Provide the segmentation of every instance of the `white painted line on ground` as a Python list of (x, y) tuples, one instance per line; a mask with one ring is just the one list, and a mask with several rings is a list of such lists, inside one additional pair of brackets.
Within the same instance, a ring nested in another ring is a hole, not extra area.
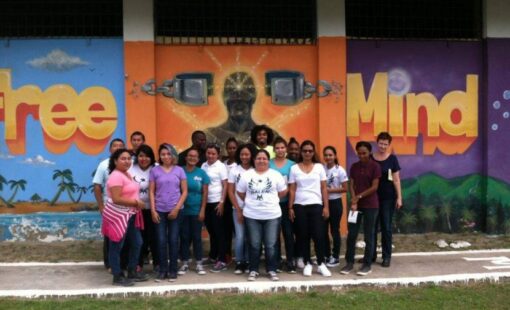
[(473, 257), (463, 257), (464, 260), (469, 261), (509, 261), (510, 259), (504, 256), (500, 256), (496, 257)]
[(489, 270), (505, 269), (510, 269), (510, 265), (508, 266), (482, 266), (485, 268)]
[(400, 285), (406, 286), (411, 285), (416, 286), (422, 284), (436, 284), (475, 281), (492, 281), (496, 282), (506, 278), (510, 278), (510, 272), (495, 273), (456, 274), (436, 276), (416, 277), (394, 278), (380, 278), (372, 279), (368, 278), (339, 280), (295, 281), (269, 282), (271, 281), (249, 282), (193, 284), (171, 285), (140, 287), (131, 287), (121, 288), (117, 287), (94, 289), (66, 290), (0, 290), (0, 297), (13, 297), (30, 298), (53, 297), (67, 297), (80, 296), (103, 297), (114, 295), (120, 295), (124, 296), (135, 295), (140, 295), (145, 296), (195, 292), (206, 292), (210, 293), (221, 292), (248, 293), (260, 293), (281, 291), (292, 292), (308, 291), (315, 287), (329, 287), (333, 290), (338, 290), (353, 286), (377, 286)]

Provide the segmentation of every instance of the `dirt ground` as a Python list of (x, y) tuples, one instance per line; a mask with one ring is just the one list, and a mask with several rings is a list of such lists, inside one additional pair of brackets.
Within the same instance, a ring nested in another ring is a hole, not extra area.
[[(41, 261), (53, 262), (66, 261), (102, 261), (102, 241), (64, 241), (62, 242), (43, 243), (41, 242), (0, 242), (0, 262), (18, 262)], [(473, 233), (459, 234), (430, 233), (426, 234), (407, 234), (409, 235), (398, 234), (394, 235), (394, 252), (417, 252), (446, 251), (457, 250), (450, 247), (441, 249), (434, 244), (438, 239), (443, 239), (448, 243), (459, 241), (466, 241), (471, 243), (471, 247), (463, 249), (495, 249), (510, 248), (510, 235), (489, 236), (491, 235)], [(204, 253), (208, 252), (208, 242), (204, 239)], [(344, 238), (341, 250), (341, 256), (345, 251), (345, 240)], [(360, 255), (363, 250), (358, 249)]]

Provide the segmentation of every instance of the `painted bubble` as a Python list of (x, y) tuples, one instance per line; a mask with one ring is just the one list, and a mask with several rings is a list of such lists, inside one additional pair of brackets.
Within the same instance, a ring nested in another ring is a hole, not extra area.
[(497, 110), (500, 109), (501, 105), (500, 101), (497, 100), (493, 102), (493, 108)]
[(505, 90), (503, 93), (503, 98), (506, 100), (510, 100), (510, 90)]
[(491, 125), (491, 129), (494, 131), (497, 131), (499, 127), (498, 124), (494, 123)]
[(506, 111), (503, 113), (503, 118), (508, 119), (510, 116), (510, 112)]
[(412, 83), (410, 76), (406, 70), (402, 69), (395, 68), (388, 72), (388, 91), (392, 94), (401, 96), (409, 92)]

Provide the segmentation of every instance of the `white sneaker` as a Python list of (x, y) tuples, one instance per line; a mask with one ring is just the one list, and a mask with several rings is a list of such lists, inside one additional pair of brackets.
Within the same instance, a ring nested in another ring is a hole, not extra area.
[(268, 274), (271, 281), (278, 281), (279, 279), (279, 278), (276, 272), (274, 271), (269, 271)]
[(332, 275), (330, 271), (329, 271), (327, 267), (323, 262), (322, 264), (318, 266), (317, 271), (320, 274), (325, 277), (331, 277)]
[(297, 260), (296, 264), (297, 268), (301, 269), (305, 268), (304, 262), (302, 257), (299, 257)]
[(312, 275), (312, 265), (310, 263), (306, 263), (308, 264), (303, 268), (303, 275), (309, 277)]
[(259, 274), (257, 273), (259, 272), (254, 271), (250, 271), (249, 275), (247, 279), (249, 281), (255, 281), (257, 278)]
[(189, 268), (188, 264), (185, 264), (181, 266), (181, 267), (178, 271), (178, 275), (185, 275), (189, 269)]
[(198, 275), (205, 275), (207, 273), (204, 268), (202, 264), (200, 264), (200, 263), (196, 265), (196, 271)]

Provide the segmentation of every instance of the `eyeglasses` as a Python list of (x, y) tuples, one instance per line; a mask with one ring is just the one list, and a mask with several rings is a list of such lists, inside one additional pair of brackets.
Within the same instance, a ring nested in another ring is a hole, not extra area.
[(314, 153), (314, 150), (307, 150), (309, 149), (306, 150), (304, 149), (300, 152), (305, 153)]

